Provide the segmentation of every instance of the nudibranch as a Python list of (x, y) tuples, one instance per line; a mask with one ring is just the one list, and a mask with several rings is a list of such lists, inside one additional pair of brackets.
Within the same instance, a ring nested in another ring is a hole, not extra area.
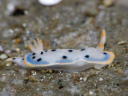
[(115, 57), (114, 53), (112, 52), (106, 51), (105, 52), (104, 47), (106, 40), (106, 33), (104, 29), (101, 33), (101, 39), (97, 47), (95, 48), (91, 47), (87, 47), (82, 49), (55, 49), (43, 50), (43, 45), (41, 40), (39, 39), (33, 41), (33, 45), (32, 43), (29, 44), (29, 48), (30, 48), (32, 52), (27, 54), (23, 57), (17, 57), (13, 58), (13, 62), (14, 62), (18, 65), (27, 68), (41, 68), (48, 69), (61, 70), (71, 72), (77, 71), (81, 71), (87, 69), (91, 67), (97, 68), (99, 69), (109, 64), (111, 64)]

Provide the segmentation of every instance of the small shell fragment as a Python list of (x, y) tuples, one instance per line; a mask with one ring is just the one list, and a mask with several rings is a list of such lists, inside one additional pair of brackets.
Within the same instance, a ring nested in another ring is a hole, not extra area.
[(123, 45), (127, 43), (127, 41), (120, 41), (119, 40), (118, 45)]
[(1, 60), (7, 59), (9, 57), (5, 54), (1, 54), (0, 57)]
[(89, 93), (89, 95), (93, 95), (94, 93), (94, 92), (90, 90)]
[(0, 51), (3, 52), (4, 50), (2, 46), (0, 44)]
[(61, 2), (63, 0), (38, 0), (40, 4), (41, 3), (42, 5), (49, 6), (55, 5)]
[(99, 78), (99, 81), (103, 81), (103, 78)]
[(115, 0), (104, 0), (103, 2), (106, 7), (110, 7), (109, 6), (113, 5), (114, 1)]

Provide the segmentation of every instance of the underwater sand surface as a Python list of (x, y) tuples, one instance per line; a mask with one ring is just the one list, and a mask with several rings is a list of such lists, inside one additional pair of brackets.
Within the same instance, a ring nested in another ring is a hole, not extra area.
[[(124, 0), (122, 2), (118, 2), (114, 1), (109, 3), (102, 0), (64, 0), (56, 6), (47, 7), (42, 5), (36, 0), (0, 0), (0, 96), (128, 96), (128, 11), (128, 1)], [(28, 52), (30, 52), (27, 47), (27, 41), (31, 40), (37, 37), (42, 38), (46, 49), (51, 48), (75, 48), (73, 49), (83, 48), (86, 46), (90, 46), (95, 47), (99, 41), (100, 33), (103, 28), (105, 28), (107, 32), (107, 39), (106, 50), (112, 51), (116, 54), (116, 58), (112, 64), (103, 68), (99, 70), (93, 69), (86, 70), (81, 72), (71, 73), (67, 73), (58, 71), (50, 70), (36, 70), (24, 69), (19, 67), (15, 64), (11, 62), (7, 62), (6, 59), (10, 57), (22, 56)]]

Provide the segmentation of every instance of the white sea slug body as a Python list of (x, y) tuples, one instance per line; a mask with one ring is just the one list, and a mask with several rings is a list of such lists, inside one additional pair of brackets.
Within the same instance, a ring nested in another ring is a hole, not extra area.
[(38, 40), (34, 41), (34, 45), (30, 44), (29, 46), (32, 51), (32, 53), (30, 53), (26, 54), (23, 58), (21, 57), (12, 58), (14, 59), (12, 60), (20, 66), (30, 68), (41, 68), (59, 70), (67, 71), (71, 72), (76, 71), (81, 71), (87, 69), (91, 67), (100, 68), (109, 64), (111, 64), (115, 57), (114, 53), (112, 52), (104, 51), (104, 46), (106, 39), (106, 33), (107, 32), (103, 31), (101, 36), (101, 40), (97, 48), (89, 47), (87, 47), (83, 49), (57, 49), (43, 50), (43, 45), (41, 41), (42, 40), (36, 39)]
[(48, 6), (52, 6), (57, 4), (61, 2), (63, 0), (37, 0), (43, 5)]

